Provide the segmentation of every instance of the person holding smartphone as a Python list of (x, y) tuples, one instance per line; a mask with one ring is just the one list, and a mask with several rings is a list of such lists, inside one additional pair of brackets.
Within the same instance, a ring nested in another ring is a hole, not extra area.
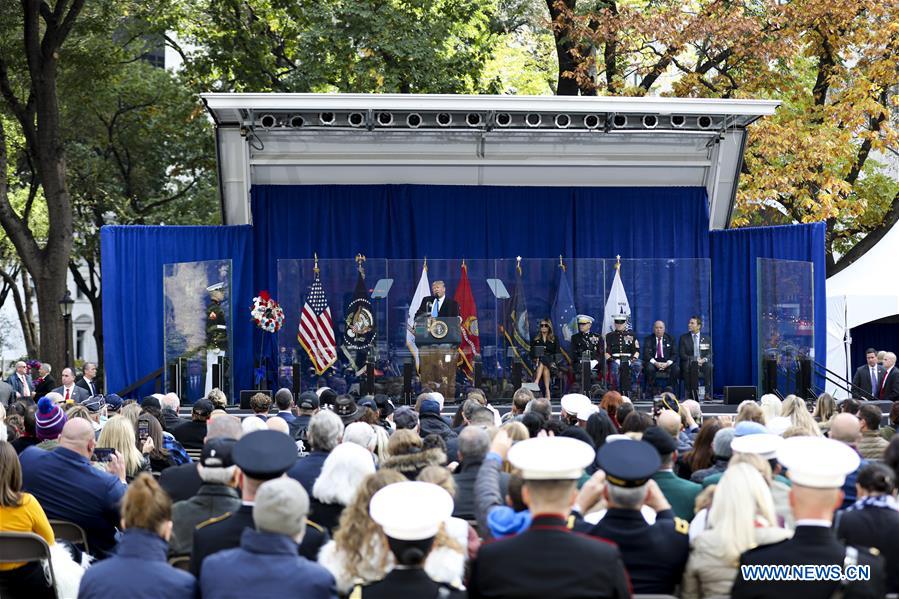
[(98, 447), (94, 450), (95, 466), (105, 470), (108, 463), (103, 459), (104, 449), (108, 448), (119, 452), (125, 462), (126, 480), (129, 484), (141, 472), (150, 472), (150, 463), (143, 450), (152, 448), (152, 441), (148, 435), (148, 428), (143, 424), (147, 431), (142, 440), (138, 440), (135, 429), (130, 420), (121, 415), (117, 415), (108, 420), (101, 432), (98, 441)]

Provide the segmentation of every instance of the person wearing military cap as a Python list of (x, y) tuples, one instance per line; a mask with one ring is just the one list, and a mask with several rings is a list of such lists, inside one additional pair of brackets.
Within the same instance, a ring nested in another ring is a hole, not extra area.
[(187, 500), (177, 502), (173, 504), (172, 513), (173, 530), (169, 545), (169, 556), (189, 556), (192, 550), (193, 532), (197, 525), (213, 518), (238, 510), (242, 504), (237, 487), (239, 482), (237, 469), (234, 465), (232, 455), (233, 449), (237, 441), (229, 438), (214, 438), (204, 443), (197, 471), (202, 483), (196, 495)]
[(605, 343), (602, 335), (591, 331), (594, 318), (588, 315), (579, 314), (576, 319), (578, 332), (571, 336), (571, 358), (576, 362), (585, 359), (591, 362), (591, 370), (595, 371), (601, 379), (603, 374), (603, 369), (605, 350)]
[[(787, 476), (791, 479), (790, 502), (796, 522), (795, 532), (791, 539), (749, 550), (741, 555), (740, 567), (731, 592), (732, 599), (745, 599), (779, 597), (800, 597), (804, 599), (824, 599), (840, 595), (845, 598), (883, 597), (885, 593), (885, 563), (878, 550), (848, 546), (839, 540), (831, 527), (834, 513), (841, 505), (843, 498), (842, 488), (847, 475), (855, 471), (861, 461), (858, 454), (845, 444), (827, 438), (802, 436), (785, 439), (777, 449), (777, 459), (787, 470)], [(800, 566), (811, 565), (844, 567), (850, 565), (869, 566), (870, 580), (858, 581), (842, 580), (746, 580), (743, 566), (761, 566), (765, 565)]]
[(640, 360), (639, 343), (633, 331), (627, 329), (628, 316), (624, 314), (616, 314), (612, 317), (614, 329), (606, 335), (606, 357), (610, 367), (610, 375), (613, 382), (617, 381), (616, 389), (623, 395), (630, 395), (632, 375), (638, 376), (642, 366)]
[(205, 391), (207, 395), (213, 387), (212, 372), (213, 364), (217, 363), (219, 358), (225, 356), (228, 348), (228, 335), (225, 311), (222, 305), (225, 296), (224, 287), (224, 282), (218, 282), (207, 287), (206, 290), (209, 296), (209, 300), (206, 311), (206, 368)]
[(577, 425), (577, 416), (579, 412), (592, 404), (589, 398), (585, 395), (578, 393), (570, 393), (564, 395), (561, 399), (561, 408), (560, 417), (562, 421), (570, 425)]
[[(242, 504), (238, 510), (206, 521), (198, 525), (194, 531), (191, 558), (191, 570), (196, 576), (200, 575), (203, 560), (208, 556), (219, 551), (239, 546), (243, 529), (253, 527), (253, 507), (257, 489), (263, 482), (283, 476), (296, 462), (297, 454), (296, 443), (287, 435), (273, 430), (260, 430), (244, 435), (232, 448), (232, 462), (238, 467)], [(316, 559), (319, 549), (328, 540), (327, 533), (318, 525), (310, 521), (299, 549), (300, 555), (312, 560)]]
[(576, 484), (586, 467), (594, 461), (595, 453), (587, 443), (566, 437), (538, 437), (517, 443), (510, 448), (507, 457), (510, 463), (519, 470), (524, 481), (522, 496), (532, 515), (531, 527), (519, 534), (482, 545), (471, 567), (469, 597), (631, 597), (631, 590), (619, 551), (610, 543), (574, 532), (568, 526), (569, 513), (577, 494)]
[(673, 466), (677, 459), (677, 441), (665, 430), (658, 426), (653, 426), (644, 431), (642, 440), (655, 447), (659, 455), (661, 462), (659, 469), (652, 475), (652, 479), (657, 483), (665, 498), (669, 501), (676, 516), (690, 522), (694, 516), (694, 507), (696, 498), (702, 489), (702, 485), (688, 481), (674, 474)]
[(308, 430), (310, 419), (320, 410), (320, 403), (318, 395), (312, 391), (302, 392), (296, 402), (296, 406), (297, 414), (293, 421), (288, 423), (290, 435), (296, 440), (304, 442), (304, 450), (307, 452), (311, 450), (308, 441)]
[[(412, 481), (391, 484), (377, 491), (369, 503), (370, 517), (382, 528), (397, 565), (382, 580), (366, 585), (357, 585), (349, 595), (350, 599), (390, 599), (406, 597), (441, 598), (465, 597), (465, 593), (454, 587), (433, 581), (424, 570), (424, 563), (433, 546), (435, 538), (444, 522), (451, 517), (453, 510), (453, 499), (443, 488), (431, 483)], [(409, 505), (416, 506), (414, 510), (408, 510)]]
[(653, 324), (653, 333), (645, 338), (642, 350), (642, 359), (644, 367), (647, 391), (656, 391), (656, 373), (668, 373), (668, 386), (676, 390), (679, 373), (679, 363), (678, 348), (673, 337), (666, 330), (665, 322), (659, 320)]
[[(591, 479), (594, 485), (586, 486), (578, 498), (578, 505), (586, 506), (594, 504), (601, 494), (606, 500), (608, 509), (604, 517), (591, 529), (590, 534), (617, 544), (630, 577), (634, 592), (640, 594), (673, 594), (683, 575), (689, 553), (688, 522), (676, 517), (668, 501), (652, 477), (662, 464), (658, 450), (646, 441), (623, 440), (611, 442), (607, 441), (597, 452), (596, 459), (600, 469)], [(656, 511), (655, 524), (649, 525), (640, 512), (644, 504)]]

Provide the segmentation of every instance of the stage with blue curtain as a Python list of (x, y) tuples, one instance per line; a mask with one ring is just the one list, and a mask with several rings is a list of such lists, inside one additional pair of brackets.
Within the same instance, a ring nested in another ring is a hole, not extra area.
[[(224, 227), (108, 226), (101, 231), (106, 372), (110, 391), (120, 390), (163, 366), (163, 264), (231, 258), (233, 276), (232, 305), (235, 389), (253, 389), (254, 366), (261, 346), (272, 367), (278, 362), (275, 339), (265, 337), (251, 324), (248, 312), (253, 296), (265, 288), (277, 299), (289, 293), (279, 289), (279, 260), (310, 260), (315, 253), (323, 260), (350, 259), (362, 253), (371, 261), (472, 260), (551, 260), (563, 256), (565, 260), (644, 260), (658, 270), (666, 260), (708, 269), (708, 305), (695, 308), (710, 322), (715, 356), (715, 385), (757, 385), (754, 284), (757, 257), (807, 261), (814, 264), (815, 352), (821, 362), (825, 354), (823, 224), (709, 232), (705, 188), (489, 187), (404, 185), (355, 186), (256, 186), (251, 190), (253, 226)], [(645, 306), (656, 296), (689, 295), (680, 285), (696, 287), (694, 275), (673, 276), (651, 269), (652, 286), (624, 278), (635, 317), (648, 321), (635, 324), (640, 334), (651, 329), (653, 317)], [(556, 274), (549, 268), (542, 302), (553, 296)], [(339, 300), (330, 307), (340, 323), (344, 307)], [(686, 323), (673, 322), (672, 333), (684, 333)], [(687, 314), (688, 308), (678, 306), (666, 314)], [(284, 305), (286, 311), (299, 311), (303, 305)]]

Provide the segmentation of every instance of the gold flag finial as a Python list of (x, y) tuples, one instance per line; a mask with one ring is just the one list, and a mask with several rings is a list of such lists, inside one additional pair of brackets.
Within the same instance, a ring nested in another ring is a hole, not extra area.
[(518, 274), (521, 275), (522, 273), (521, 264), (522, 258), (520, 255), (516, 257), (516, 269)]
[(620, 255), (616, 255), (616, 260), (615, 269), (620, 271), (621, 260), (621, 256)]
[(425, 256), (423, 262), (423, 270), (427, 271), (427, 256)]
[(358, 270), (361, 275), (365, 278), (365, 272), (363, 266), (364, 261), (365, 263), (366, 257), (360, 253), (358, 253), (355, 259), (358, 265)]
[(318, 252), (314, 253), (314, 274), (318, 275), (320, 271), (319, 269), (317, 253)]
[(562, 255), (560, 253), (559, 258), (559, 266), (562, 270), (563, 273), (566, 272), (566, 267), (564, 264)]

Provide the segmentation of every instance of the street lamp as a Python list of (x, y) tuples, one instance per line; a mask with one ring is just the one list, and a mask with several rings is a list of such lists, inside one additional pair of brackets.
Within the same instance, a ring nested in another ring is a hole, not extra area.
[(65, 359), (66, 363), (63, 367), (71, 367), (70, 346), (70, 325), (72, 310), (74, 302), (70, 295), (70, 293), (67, 289), (64, 296), (59, 302), (60, 312), (64, 321), (65, 339)]

